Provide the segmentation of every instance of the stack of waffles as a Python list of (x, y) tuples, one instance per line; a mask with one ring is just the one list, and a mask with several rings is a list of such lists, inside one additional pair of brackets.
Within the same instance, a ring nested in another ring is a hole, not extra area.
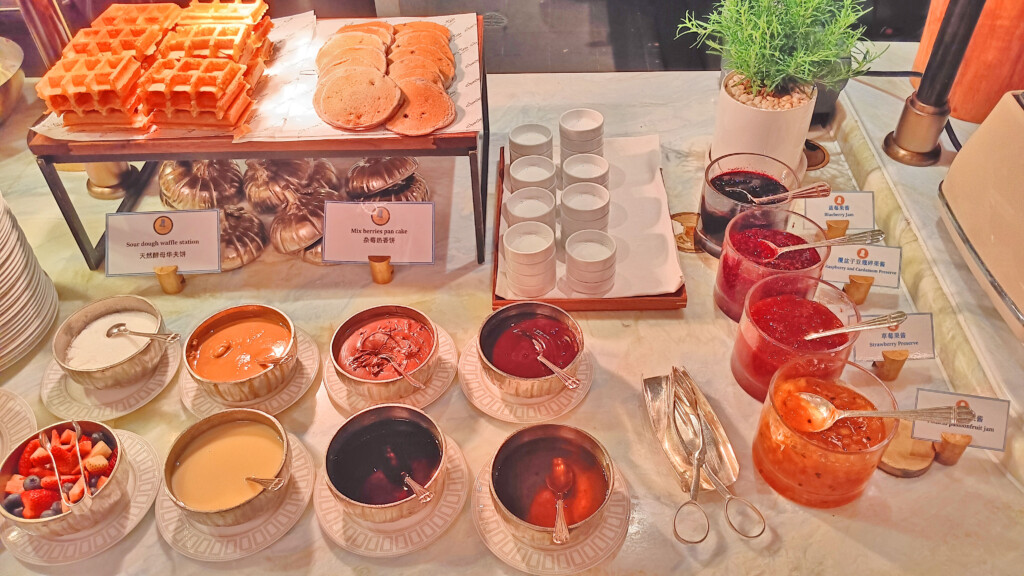
[(367, 21), (344, 26), (328, 39), (318, 52), (316, 62), (319, 77), (314, 96), (314, 107), (320, 118), (333, 126), (348, 130), (367, 130), (381, 125), (398, 134), (409, 136), (426, 135), (450, 125), (456, 118), (456, 106), (446, 90), (454, 83), (457, 71), (454, 55), (450, 47), (451, 33), (445, 26), (427, 20), (394, 25), (380, 21)]
[(236, 129), (244, 125), (252, 110), (252, 94), (262, 75), (273, 44), (267, 39), (271, 26), (264, 0), (208, 1), (193, 0), (185, 10), (174, 4), (113, 4), (87, 28), (79, 31), (65, 49), (61, 60), (50, 69), (37, 86), (37, 93), (67, 126), (94, 129), (147, 128), (151, 125), (171, 127)]

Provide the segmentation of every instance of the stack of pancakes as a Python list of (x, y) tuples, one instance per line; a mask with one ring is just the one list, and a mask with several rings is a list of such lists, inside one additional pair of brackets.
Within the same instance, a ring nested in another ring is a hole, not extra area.
[(152, 124), (159, 126), (237, 129), (247, 121), (252, 109), (252, 94), (263, 73), (273, 45), (267, 38), (271, 25), (264, 0), (199, 2), (194, 0), (185, 10), (174, 4), (113, 4), (88, 27), (78, 32), (65, 49), (61, 60), (50, 69), (37, 86), (37, 92), (52, 111), (60, 115), (65, 126), (84, 126), (91, 129), (145, 128)]
[(316, 62), (319, 78), (313, 101), (316, 112), (327, 124), (347, 130), (367, 130), (383, 125), (395, 133), (408, 136), (426, 135), (450, 125), (456, 119), (456, 106), (446, 91), (454, 82), (456, 74), (455, 59), (450, 47), (450, 31), (443, 25), (425, 20), (395, 25), (380, 21), (368, 21), (344, 26), (328, 39), (318, 52)]

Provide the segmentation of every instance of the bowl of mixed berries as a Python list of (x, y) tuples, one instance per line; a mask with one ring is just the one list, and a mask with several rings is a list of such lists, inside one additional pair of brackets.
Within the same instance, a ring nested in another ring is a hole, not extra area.
[[(61, 536), (84, 530), (111, 516), (112, 512), (125, 504), (125, 489), (129, 474), (116, 437), (111, 429), (98, 422), (79, 420), (80, 434), (76, 434), (73, 422), (61, 422), (45, 428), (20, 442), (4, 459), (0, 471), (0, 485), (3, 489), (0, 517), (31, 534), (46, 536)], [(42, 443), (40, 435), (48, 441)]]

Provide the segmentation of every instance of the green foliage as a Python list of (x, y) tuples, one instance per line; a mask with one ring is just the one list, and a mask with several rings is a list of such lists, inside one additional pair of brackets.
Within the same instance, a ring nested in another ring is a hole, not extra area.
[(694, 14), (688, 13), (678, 25), (676, 39), (687, 34), (697, 34), (695, 45), (707, 45), (709, 52), (721, 55), (723, 68), (734, 70), (749, 79), (749, 91), (756, 93), (763, 91), (782, 96), (798, 89), (806, 89), (816, 81), (831, 87), (850, 78), (863, 74), (878, 55), (858, 48), (857, 44), (862, 38), (864, 27), (857, 25), (857, 20), (869, 10), (862, 7), (862, 0), (721, 0), (705, 22), (697, 20)]

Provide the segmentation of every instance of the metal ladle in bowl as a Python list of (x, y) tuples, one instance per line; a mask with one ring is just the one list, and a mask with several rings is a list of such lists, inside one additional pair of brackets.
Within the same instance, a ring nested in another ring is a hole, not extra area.
[(118, 323), (111, 326), (106, 332), (106, 336), (109, 338), (120, 335), (129, 335), (164, 341), (168, 343), (173, 343), (180, 340), (180, 334), (176, 333), (152, 333), (138, 332), (128, 329), (126, 323)]
[(964, 425), (974, 421), (976, 414), (969, 406), (948, 406), (911, 410), (841, 410), (824, 397), (809, 392), (801, 392), (796, 395), (807, 409), (807, 419), (798, 419), (799, 431), (816, 432), (827, 430), (839, 420), (847, 418), (862, 417), (897, 418), (907, 420), (915, 420), (939, 424), (953, 424)]

